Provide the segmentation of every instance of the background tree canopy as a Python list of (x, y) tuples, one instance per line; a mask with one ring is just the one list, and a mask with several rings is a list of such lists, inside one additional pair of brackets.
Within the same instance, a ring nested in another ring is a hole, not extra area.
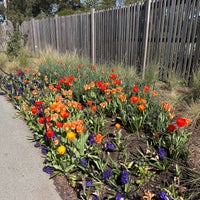
[(56, 14), (60, 16), (62, 15), (66, 15), (83, 12), (87, 12), (92, 7), (96, 9), (97, 10), (101, 9), (105, 9), (117, 6), (123, 6), (129, 4), (134, 3), (142, 0), (7, 0), (7, 8), (5, 9), (3, 5), (3, 1), (0, 2), (0, 13), (6, 16), (6, 18), (12, 21), (14, 26), (15, 27), (20, 24), (25, 20), (27, 20), (33, 17), (36, 18), (40, 18), (48, 16), (52, 16)]

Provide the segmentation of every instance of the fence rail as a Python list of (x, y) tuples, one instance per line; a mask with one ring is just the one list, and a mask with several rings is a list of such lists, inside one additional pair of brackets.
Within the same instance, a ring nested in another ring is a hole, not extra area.
[[(79, 55), (88, 57), (97, 63), (122, 63), (126, 66), (136, 66), (140, 72), (146, 68), (142, 68), (143, 63), (148, 66), (153, 63), (159, 63), (161, 67), (161, 78), (165, 79), (170, 71), (182, 75), (189, 80), (192, 73), (199, 68), (200, 60), (200, 0), (148, 0), (144, 3), (136, 3), (126, 7), (97, 11), (89, 13), (78, 14), (74, 15), (50, 18), (39, 20), (33, 20), (22, 23), (21, 30), (23, 34), (28, 34), (28, 46), (30, 50), (36, 54), (40, 51), (50, 46), (62, 54), (68, 51), (76, 51)], [(151, 5), (148, 13), (148, 3)]]

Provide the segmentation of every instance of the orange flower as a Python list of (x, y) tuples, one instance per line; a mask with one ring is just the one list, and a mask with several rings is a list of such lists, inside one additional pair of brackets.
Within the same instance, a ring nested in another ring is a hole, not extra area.
[(138, 104), (138, 108), (140, 111), (144, 111), (146, 108), (145, 104), (140, 104), (139, 106)]
[(169, 103), (165, 102), (161, 102), (162, 107), (163, 107), (166, 111), (171, 112), (173, 108)]
[(157, 91), (153, 90), (152, 92), (152, 96), (154, 96), (154, 97), (158, 95)]
[(59, 140), (56, 138), (52, 140), (52, 141), (54, 145), (58, 145), (59, 144)]
[(130, 99), (131, 103), (135, 104), (139, 102), (140, 101), (140, 97), (136, 96), (132, 96)]
[(72, 96), (73, 95), (73, 91), (72, 90), (68, 90), (67, 93), (67, 95)]
[(32, 93), (33, 95), (37, 95), (38, 93), (38, 91), (37, 90), (33, 90)]
[(101, 102), (103, 103), (100, 103), (101, 108), (105, 108), (107, 104), (106, 102)]
[(83, 125), (78, 125), (76, 128), (76, 130), (78, 134), (82, 134), (84, 132), (85, 128)]
[(97, 110), (97, 105), (96, 107), (95, 105), (91, 107), (92, 111), (96, 112)]
[(24, 79), (24, 83), (28, 83), (30, 81), (28, 79)]
[(122, 94), (118, 96), (118, 97), (121, 102), (125, 102), (126, 100), (126, 94)]
[(122, 126), (118, 123), (116, 123), (115, 126), (116, 129), (120, 129), (121, 127)]
[(75, 139), (76, 139), (76, 134), (73, 132), (71, 131), (67, 133), (66, 138), (71, 141)]
[(58, 61), (57, 64), (62, 65), (62, 61)]
[(93, 81), (89, 84), (91, 88), (95, 87), (95, 82)]
[(114, 88), (112, 90), (111, 88), (111, 93), (114, 94), (118, 91)]
[(147, 102), (147, 100), (145, 99), (141, 99), (141, 103), (144, 104), (148, 103)]
[(63, 124), (63, 128), (65, 131), (69, 130), (69, 122), (67, 122)]
[(22, 109), (25, 110), (29, 109), (28, 108), (28, 105), (24, 104), (26, 105), (22, 105)]
[(56, 109), (57, 105), (57, 103), (55, 102), (50, 105), (50, 110), (53, 111)]
[(76, 121), (72, 121), (70, 124), (70, 129), (75, 130), (77, 125), (77, 122)]
[(171, 118), (172, 120), (175, 116), (175, 113), (169, 113), (170, 120)]
[(88, 100), (87, 103), (88, 106), (90, 106), (94, 103), (90, 100)]
[(124, 87), (118, 87), (116, 88), (117, 92), (122, 92), (123, 88)]
[(70, 114), (69, 112), (65, 111), (61, 111), (60, 114), (61, 117), (64, 118), (68, 118)]
[(102, 142), (103, 136), (100, 134), (99, 134), (95, 136), (94, 139), (96, 143), (100, 144)]
[(86, 84), (85, 86), (84, 84), (84, 89), (85, 91), (90, 90), (90, 85)]
[(56, 121), (58, 118), (58, 114), (56, 112), (55, 114), (51, 114), (51, 119), (52, 121)]
[(110, 89), (107, 89), (103, 91), (106, 93), (104, 94), (108, 95), (112, 92), (111, 91)]
[(145, 195), (144, 193), (143, 200), (153, 200), (151, 199), (157, 195), (149, 191), (144, 191)]
[(56, 102), (61, 102), (63, 100), (62, 96), (58, 96), (55, 98)]
[(48, 88), (51, 90), (55, 89), (54, 88), (53, 84), (49, 84)]
[(65, 90), (63, 90), (62, 93), (63, 96), (66, 96), (67, 95), (67, 91)]

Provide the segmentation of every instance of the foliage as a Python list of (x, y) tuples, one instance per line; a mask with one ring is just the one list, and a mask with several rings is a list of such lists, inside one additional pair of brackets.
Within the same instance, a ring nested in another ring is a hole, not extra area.
[(14, 30), (13, 34), (12, 34), (10, 39), (7, 44), (7, 48), (6, 53), (10, 60), (11, 60), (18, 57), (19, 56), (19, 52), (21, 48), (22, 37), (21, 36), (20, 32), (18, 30)]

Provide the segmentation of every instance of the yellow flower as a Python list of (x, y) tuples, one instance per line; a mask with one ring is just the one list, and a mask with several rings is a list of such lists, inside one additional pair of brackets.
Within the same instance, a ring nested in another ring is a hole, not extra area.
[(71, 141), (75, 139), (76, 138), (76, 134), (73, 132), (71, 131), (67, 133), (66, 138)]
[(62, 145), (61, 145), (57, 148), (57, 152), (61, 155), (64, 155), (66, 152), (66, 147)]

